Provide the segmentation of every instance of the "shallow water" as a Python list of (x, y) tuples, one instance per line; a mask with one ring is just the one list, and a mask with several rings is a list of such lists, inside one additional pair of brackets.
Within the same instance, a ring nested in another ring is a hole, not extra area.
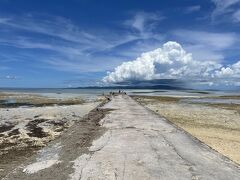
[(179, 100), (182, 102), (199, 103), (203, 103), (218, 104), (239, 104), (240, 106), (240, 99), (221, 99), (205, 98), (194, 98), (190, 99), (185, 99)]
[[(46, 89), (32, 89), (34, 88), (24, 89), (14, 88), (8, 89), (4, 88), (0, 88), (0, 92), (22, 93), (30, 93), (43, 94), (47, 96), (61, 97), (65, 97), (67, 96), (69, 97), (79, 95), (87, 96), (91, 95), (91, 96), (95, 95), (96, 96), (108, 93), (112, 91), (118, 91), (118, 89), (68, 89), (54, 88), (50, 89), (44, 88)], [(209, 91), (189, 90), (174, 90), (154, 89), (120, 89), (130, 94), (137, 94), (150, 95), (148, 94), (155, 95), (162, 95), (166, 94), (175, 95), (205, 95), (209, 94), (224, 95), (240, 95), (240, 92), (234, 91)]]
[[(154, 89), (120, 89), (130, 95), (134, 95), (155, 96), (168, 96), (188, 98), (194, 98), (191, 100), (186, 100), (189, 101), (195, 101), (201, 103), (201, 102), (206, 103), (214, 103), (218, 101), (225, 103), (231, 103), (233, 102), (238, 105), (239, 101), (220, 100), (204, 99), (206, 100), (196, 100), (196, 97), (207, 97), (205, 98), (212, 96), (225, 96), (240, 95), (240, 92), (234, 91), (210, 91), (188, 90), (174, 90)], [(52, 89), (17, 89), (11, 88), (13, 89), (0, 89), (0, 92), (15, 93), (19, 95), (20, 94), (31, 94), (45, 96), (49, 98), (63, 99), (70, 98), (82, 97), (85, 101), (90, 102), (94, 101), (98, 96), (105, 94), (109, 94), (109, 92), (115, 92), (119, 90), (117, 89), (56, 89), (58, 88)], [(8, 103), (12, 103), (10, 99), (9, 98)]]

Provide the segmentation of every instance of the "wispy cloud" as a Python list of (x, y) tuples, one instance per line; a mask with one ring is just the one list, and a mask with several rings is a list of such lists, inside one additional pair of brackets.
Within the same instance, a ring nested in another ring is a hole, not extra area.
[[(114, 38), (114, 34), (109, 32), (105, 32), (103, 31), (98, 34), (92, 34), (96, 32), (90, 33), (91, 30), (88, 29), (86, 30), (81, 29), (80, 27), (76, 25), (70, 20), (62, 17), (57, 16), (43, 15), (39, 15), (31, 14), (26, 16), (14, 17), (15, 16), (9, 17), (4, 17), (0, 18), (0, 24), (8, 28), (12, 28), (14, 30), (20, 30), (27, 31), (44, 35), (49, 36), (53, 38), (58, 38), (63, 41), (64, 40), (68, 42), (77, 43), (79, 51), (88, 49), (94, 51), (102, 50), (113, 47), (120, 44), (128, 41), (134, 39), (134, 37), (129, 35), (123, 37), (116, 39), (111, 39)], [(31, 47), (36, 48), (44, 48), (44, 46), (49, 49), (49, 46), (45, 44), (35, 43), (30, 43), (26, 37), (21, 39), (22, 43), (18, 38), (18, 42), (19, 42), (26, 47), (31, 48)]]
[(238, 10), (237, 11), (233, 13), (233, 20), (234, 22), (238, 22), (239, 24), (240, 20), (240, 9)]
[(134, 12), (133, 18), (129, 19), (124, 22), (125, 25), (130, 27), (138, 32), (144, 38), (148, 38), (150, 34), (151, 36), (152, 34), (152, 30), (155, 28), (158, 23), (165, 19), (167, 19), (159, 12), (152, 13), (141, 11), (137, 12)]
[(201, 10), (201, 6), (199, 5), (193, 5), (195, 6), (190, 6), (185, 9), (185, 13), (191, 13), (196, 12)]
[[(157, 22), (161, 21), (164, 18), (157, 13), (136, 12), (133, 17), (126, 21), (122, 32), (114, 31), (107, 29), (102, 30), (88, 29), (83, 29), (78, 25), (68, 19), (56, 16), (34, 14), (30, 14), (23, 16), (9, 16), (0, 18), (0, 26), (3, 32), (0, 36), (0, 45), (7, 46), (30, 51), (35, 49), (44, 50), (46, 56), (37, 57), (32, 53), (32, 59), (37, 59), (55, 69), (73, 72), (92, 71), (104, 71), (111, 68), (125, 60), (123, 57), (129, 58), (137, 55), (150, 43), (140, 43), (150, 38), (162, 39), (159, 35), (152, 33), (152, 30)], [(132, 48), (132, 51), (125, 51), (125, 48)], [(20, 54), (18, 54), (20, 60), (21, 59)], [(8, 29), (5, 33), (4, 29)], [(132, 31), (133, 28), (137, 31)], [(31, 33), (35, 34), (32, 37)], [(31, 53), (27, 54), (31, 56)], [(2, 54), (4, 57), (4, 52)]]
[(229, 20), (237, 22), (239, 21), (236, 21), (236, 14), (238, 10), (239, 12), (240, 6), (240, 0), (210, 0), (215, 4), (215, 8), (212, 13), (212, 18), (214, 21), (218, 20), (219, 22), (219, 18), (216, 17), (222, 16), (221, 21), (223, 20), (223, 17), (225, 17)]
[(179, 29), (171, 32), (175, 38), (176, 39), (182, 43), (186, 49), (192, 53), (193, 53), (194, 58), (201, 60), (214, 60), (219, 61), (224, 60), (224, 51), (231, 49), (233, 49), (237, 50), (238, 48), (239, 40), (239, 36), (238, 34), (229, 32), (230, 33), (220, 33), (204, 31), (193, 30), (183, 29)]
[(96, 38), (92, 35), (86, 32), (82, 31), (69, 20), (65, 18), (57, 16), (43, 15), (39, 16), (39, 15), (28, 14), (28, 15), (17, 17), (16, 16), (4, 17), (0, 18), (0, 23), (6, 25), (10, 27), (37, 33), (39, 33), (55, 37), (58, 37), (67, 41), (80, 42), (88, 44), (88, 43), (92, 44), (91, 41)]
[(218, 50), (222, 50), (230, 47), (234, 45), (238, 40), (238, 35), (234, 33), (219, 33), (203, 31), (190, 30), (182, 29), (178, 30), (175, 30), (174, 29), (173, 34), (182, 39), (186, 39), (186, 41), (196, 44), (200, 45), (211, 46), (213, 49)]
[(0, 79), (14, 80), (20, 79), (18, 78), (20, 77), (9, 75), (4, 76), (0, 77)]
[(2, 71), (7, 70), (10, 68), (6, 66), (0, 66), (0, 70)]

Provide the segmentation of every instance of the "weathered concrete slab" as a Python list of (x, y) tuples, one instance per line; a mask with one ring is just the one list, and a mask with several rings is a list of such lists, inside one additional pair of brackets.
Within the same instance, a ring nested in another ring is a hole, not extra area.
[(75, 167), (75, 173), (72, 174), (70, 179), (129, 179), (164, 179), (168, 180), (193, 179), (213, 179), (224, 180), (228, 179), (235, 180), (240, 180), (240, 171), (237, 165), (192, 137), (187, 133), (173, 126), (169, 122), (143, 107), (129, 97), (121, 95), (114, 98), (110, 103), (106, 104), (103, 108), (111, 108), (116, 109), (101, 120), (102, 126), (108, 128), (106, 133), (101, 137), (94, 141), (90, 149), (91, 153), (83, 155), (74, 162), (79, 165)]

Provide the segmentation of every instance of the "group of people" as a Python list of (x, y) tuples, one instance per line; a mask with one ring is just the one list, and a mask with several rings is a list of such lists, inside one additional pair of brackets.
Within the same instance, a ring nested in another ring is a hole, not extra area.
[(117, 91), (119, 92), (112, 92), (112, 90), (109, 94), (111, 95), (124, 94), (126, 95), (127, 93), (123, 91), (119, 90)]
[[(111, 98), (109, 97), (114, 96), (120, 94), (125, 94), (126, 96), (127, 93), (121, 90), (116, 91), (118, 92), (114, 92), (110, 91), (109, 94), (110, 96), (107, 95), (107, 98), (110, 102)], [(105, 96), (104, 92), (103, 95), (104, 96)]]

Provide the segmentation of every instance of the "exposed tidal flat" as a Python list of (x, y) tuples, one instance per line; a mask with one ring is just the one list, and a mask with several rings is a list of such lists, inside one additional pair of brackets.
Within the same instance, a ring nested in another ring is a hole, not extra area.
[(137, 96), (133, 96), (133, 98), (146, 107), (154, 111), (173, 123), (179, 127), (185, 130), (200, 140), (208, 145), (215, 150), (226, 156), (235, 162), (240, 163), (240, 153), (239, 155), (240, 147), (240, 96), (235, 94), (236, 95), (226, 95), (200, 94), (197, 96), (192, 97), (186, 96), (173, 96), (175, 95), (167, 96), (143, 96), (145, 95)]
[(99, 96), (82, 96), (78, 94), (72, 94), (44, 93), (16, 92), (0, 92), (0, 160), (1, 158), (0, 167), (0, 178), (5, 176), (8, 172), (12, 170), (39, 149), (47, 145), (47, 143), (60, 136), (64, 130), (70, 127), (102, 102), (103, 98)]
[[(106, 100), (102, 95), (117, 90), (105, 89), (94, 89), (84, 90), (72, 89), (34, 90), (30, 90), (5, 90), (0, 92), (0, 179), (8, 174), (24, 162), (31, 161), (31, 158), (37, 156), (37, 162), (33, 165), (31, 162), (25, 169), (25, 173), (34, 173), (50, 166), (67, 167), (65, 160), (58, 164), (59, 160), (58, 154), (64, 153), (63, 158), (70, 162), (74, 160), (75, 155), (80, 155), (83, 151), (75, 152), (74, 146), (84, 148), (90, 146), (93, 139), (106, 130), (100, 128), (99, 122), (109, 110), (95, 109)], [(127, 94), (132, 95), (133, 98), (145, 106), (163, 116), (178, 126), (184, 129), (219, 152), (239, 163), (240, 135), (240, 109), (239, 105), (240, 97), (235, 94), (218, 92), (196, 91), (183, 91), (151, 90), (146, 89), (144, 90), (126, 90)], [(60, 153), (58, 149), (62, 149)], [(59, 168), (59, 171), (63, 169)]]

